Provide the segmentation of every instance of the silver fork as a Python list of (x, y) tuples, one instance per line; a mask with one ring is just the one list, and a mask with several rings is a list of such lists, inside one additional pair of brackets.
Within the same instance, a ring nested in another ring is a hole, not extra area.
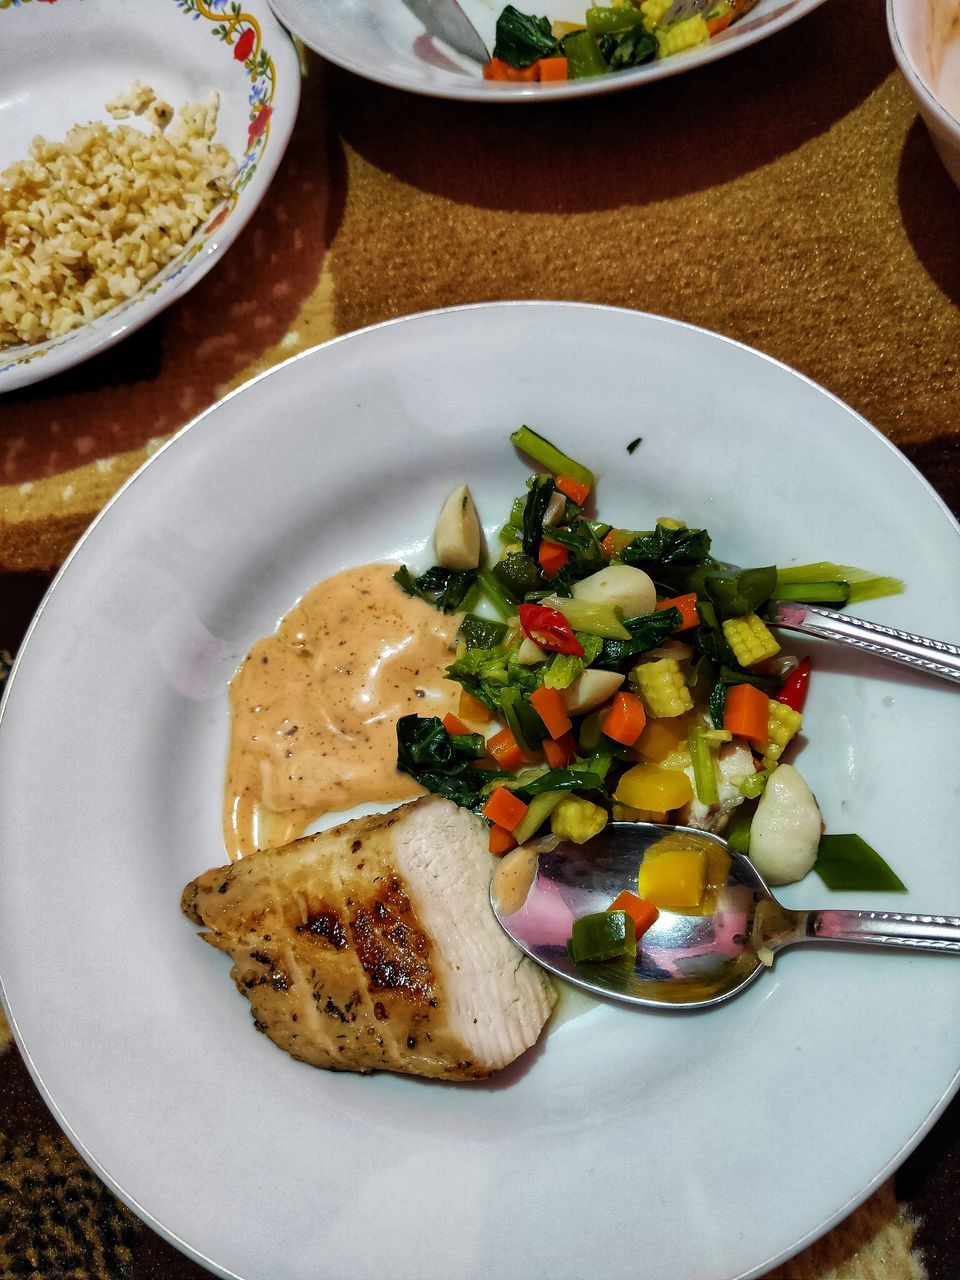
[(914, 670), (960, 684), (960, 646), (911, 633), (815, 606), (775, 600), (772, 624), (788, 630), (816, 636), (850, 646), (875, 656), (898, 663)]

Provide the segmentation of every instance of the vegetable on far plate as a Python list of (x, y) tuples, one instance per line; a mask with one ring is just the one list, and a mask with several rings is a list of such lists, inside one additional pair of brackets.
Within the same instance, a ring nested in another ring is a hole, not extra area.
[(757, 0), (715, 0), (702, 11), (675, 13), (672, 0), (615, 0), (607, 5), (593, 3), (584, 9), (571, 8), (569, 21), (550, 22), (547, 17), (524, 13), (513, 5), (504, 6), (497, 20), (493, 55), (484, 69), (484, 78), (494, 81), (543, 82), (599, 76), (630, 69), (689, 50), (713, 38), (752, 9)]

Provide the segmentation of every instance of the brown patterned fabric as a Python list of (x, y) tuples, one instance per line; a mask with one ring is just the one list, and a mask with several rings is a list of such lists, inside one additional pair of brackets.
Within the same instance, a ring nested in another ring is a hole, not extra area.
[[(252, 223), (224, 259), (194, 291), (115, 349), (59, 377), (0, 399), (0, 651), (14, 652), (52, 571), (103, 503), (161, 440), (248, 376), (339, 332), (412, 311), (488, 299), (563, 298), (625, 305), (693, 321), (747, 342), (805, 372), (862, 412), (907, 453), (955, 511), (960, 509), (960, 425), (956, 411), (960, 312), (960, 199), (940, 165), (888, 52), (882, 0), (835, 0), (780, 35), (717, 64), (636, 91), (583, 102), (519, 108), (437, 102), (379, 88), (309, 58), (299, 123), (281, 171)], [(0, 1277), (197, 1280), (202, 1272), (145, 1228), (100, 1185), (55, 1127), (9, 1039), (0, 1052)], [(955, 1102), (899, 1173), (825, 1238), (771, 1274), (767, 1280), (955, 1280), (960, 1273), (960, 1110)]]

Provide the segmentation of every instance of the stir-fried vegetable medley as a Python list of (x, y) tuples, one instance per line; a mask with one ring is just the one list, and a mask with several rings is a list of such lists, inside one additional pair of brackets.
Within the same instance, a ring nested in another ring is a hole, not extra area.
[[(676, 823), (724, 832), (734, 848), (750, 854), (772, 884), (804, 876), (817, 859), (822, 827), (819, 807), (799, 772), (782, 759), (800, 732), (812, 664), (784, 654), (768, 624), (772, 600), (838, 604), (903, 589), (898, 581), (826, 562), (784, 569), (769, 565), (737, 569), (714, 557), (709, 532), (674, 518), (660, 518), (647, 529), (616, 528), (592, 516), (595, 476), (524, 425), (510, 439), (540, 467), (514, 502), (499, 535), (499, 555), (482, 565), (478, 516), (465, 486), (446, 503), (434, 538), (444, 561), (417, 577), (405, 566), (394, 576), (400, 587), (449, 613), (465, 610), (448, 676), (462, 687), (459, 714), (444, 718), (405, 716), (398, 723), (398, 765), (427, 788), (481, 813), (490, 821), (490, 849), (496, 855), (546, 833), (581, 844), (600, 832), (609, 820)], [(841, 865), (843, 887), (890, 888), (900, 884), (878, 856), (856, 837), (833, 837), (828, 862)]]
[(705, 7), (686, 0), (612, 0), (608, 5), (591, 5), (580, 22), (550, 22), (548, 18), (527, 14), (508, 4), (498, 17), (493, 55), (484, 72), (486, 79), (506, 81), (562, 81), (621, 71), (695, 47), (721, 31), (754, 6), (755, 0), (709, 0)]

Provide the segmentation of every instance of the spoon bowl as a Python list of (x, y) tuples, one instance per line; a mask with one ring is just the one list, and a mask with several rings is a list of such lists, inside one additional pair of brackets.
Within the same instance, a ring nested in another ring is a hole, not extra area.
[[(553, 974), (596, 995), (646, 1007), (700, 1009), (723, 1002), (752, 984), (768, 969), (781, 949), (804, 942), (858, 943), (960, 953), (960, 918), (888, 912), (841, 910), (794, 911), (778, 902), (753, 864), (716, 835), (697, 829), (631, 822), (609, 824), (601, 834), (582, 846), (565, 841), (538, 855), (523, 845), (506, 856), (498, 866), (491, 884), (491, 903), (497, 920), (522, 951)], [(605, 910), (624, 889), (636, 891), (638, 872), (644, 860), (677, 849), (704, 850), (713, 873), (697, 912), (664, 910), (639, 941), (636, 955), (602, 962), (573, 962), (566, 945), (576, 918)]]

